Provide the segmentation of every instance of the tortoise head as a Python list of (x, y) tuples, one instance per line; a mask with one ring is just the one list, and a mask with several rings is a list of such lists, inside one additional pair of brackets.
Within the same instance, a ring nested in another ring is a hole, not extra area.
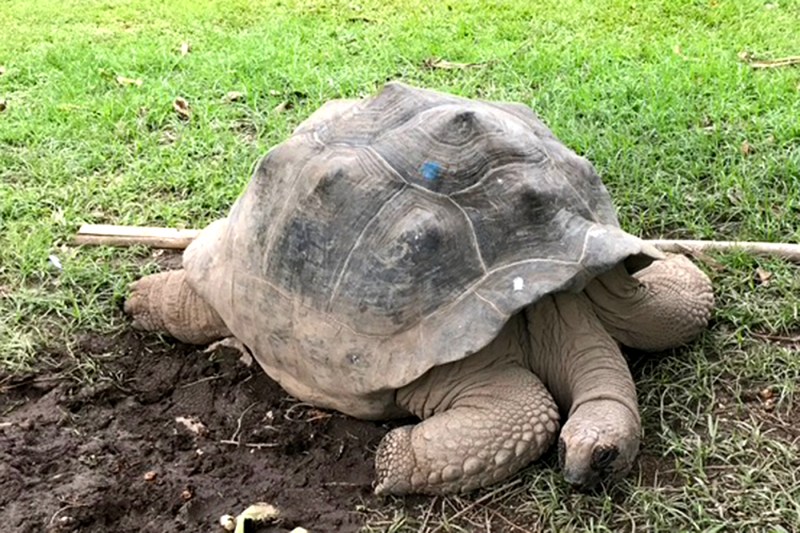
[(621, 478), (629, 472), (638, 453), (640, 440), (638, 417), (622, 404), (612, 400), (598, 400), (583, 405), (573, 412), (562, 429), (558, 444), (559, 465), (567, 482), (578, 490), (590, 490), (601, 484)]

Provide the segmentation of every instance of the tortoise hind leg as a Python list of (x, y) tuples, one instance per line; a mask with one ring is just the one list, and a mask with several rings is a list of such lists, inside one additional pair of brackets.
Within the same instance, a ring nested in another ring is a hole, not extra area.
[(439, 494), (465, 492), (492, 484), (512, 475), (540, 456), (554, 441), (558, 427), (558, 412), (554, 401), (540, 380), (528, 370), (514, 363), (485, 368), (464, 379), (457, 362), (435, 368), (405, 397), (403, 388), (398, 393), (398, 404), (426, 419), (417, 425), (399, 427), (388, 433), (380, 443), (375, 460), (377, 479), (375, 493), (379, 495), (416, 493)]
[(147, 276), (131, 284), (131, 293), (124, 305), (125, 312), (132, 317), (134, 328), (150, 331), (160, 331), (165, 332), (181, 341), (193, 344), (205, 344), (232, 335), (214, 309), (205, 302), (190, 286), (185, 278), (185, 271), (181, 269)]

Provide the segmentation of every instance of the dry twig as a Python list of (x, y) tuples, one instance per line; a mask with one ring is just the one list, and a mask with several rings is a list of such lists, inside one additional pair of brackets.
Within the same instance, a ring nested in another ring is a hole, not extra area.
[(763, 59), (758, 59), (748, 52), (745, 51), (738, 54), (740, 60), (746, 63), (751, 67), (757, 69), (764, 69), (785, 67), (797, 65), (800, 65), (800, 56), (791, 56), (769, 60)]

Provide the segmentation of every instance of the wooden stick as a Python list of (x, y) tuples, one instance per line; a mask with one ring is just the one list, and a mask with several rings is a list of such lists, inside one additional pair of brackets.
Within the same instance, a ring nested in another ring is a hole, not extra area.
[(199, 234), (199, 230), (149, 227), (84, 224), (80, 228), (73, 242), (79, 245), (96, 245), (125, 246), (142, 245), (154, 248), (160, 248), (181, 250), (186, 248)]
[[(122, 246), (142, 245), (157, 248), (184, 250), (195, 237), (199, 234), (199, 230), (127, 226), (84, 224), (79, 230), (74, 240), (75, 245), (99, 245)], [(800, 263), (800, 244), (734, 241), (678, 240), (659, 239), (646, 241), (665, 252), (684, 253), (718, 251), (728, 251), (739, 249), (753, 254), (774, 256)]]
[(648, 241), (663, 252), (684, 253), (718, 251), (724, 252), (738, 249), (756, 255), (776, 256), (794, 262), (800, 263), (800, 244), (741, 241), (716, 241), (694, 240), (650, 240)]

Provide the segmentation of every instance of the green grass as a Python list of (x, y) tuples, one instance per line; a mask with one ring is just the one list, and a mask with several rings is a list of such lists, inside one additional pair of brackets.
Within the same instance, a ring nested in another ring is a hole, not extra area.
[[(624, 228), (639, 235), (800, 242), (800, 67), (755, 70), (738, 59), (743, 50), (767, 59), (800, 54), (800, 1), (728, 0), (480, 2), (274, 1), (224, 0), (205, 2), (10, 0), (0, 6), (0, 96), (8, 105), (0, 115), (0, 365), (8, 371), (30, 371), (43, 344), (69, 344), (79, 331), (114, 331), (127, 325), (118, 308), (129, 281), (156, 268), (149, 250), (75, 249), (67, 244), (81, 222), (200, 227), (225, 213), (246, 182), (256, 159), (326, 100), (371, 94), (386, 80), (397, 79), (466, 96), (517, 101), (531, 105), (564, 142), (593, 161), (614, 196)], [(646, 432), (642, 471), (606, 494), (570, 494), (548, 463), (534, 466), (507, 487), (486, 496), (426, 500), (420, 508), (397, 501), (365, 512), (367, 528), (396, 531), (480, 529), (488, 517), (494, 527), (586, 531), (653, 530), (797, 530), (800, 513), (800, 393), (800, 341), (769, 341), (755, 333), (788, 337), (800, 335), (800, 277), (797, 266), (733, 253), (704, 263), (717, 287), (719, 308), (712, 329), (694, 347), (636, 366)], [(477, 66), (448, 70), (427, 68), (424, 62), (433, 57)], [(180, 95), (192, 106), (192, 120), (182, 121), (171, 106)], [(773, 386), (775, 404), (770, 407), (756, 393)], [(768, 286), (756, 282), (757, 267), (773, 273)], [(118, 84), (116, 76), (142, 80), (141, 86)], [(246, 94), (242, 101), (225, 102), (230, 90)], [(50, 264), (50, 255), (59, 257), (63, 271)], [(191, 53), (180, 55), (182, 42), (191, 43)]]

